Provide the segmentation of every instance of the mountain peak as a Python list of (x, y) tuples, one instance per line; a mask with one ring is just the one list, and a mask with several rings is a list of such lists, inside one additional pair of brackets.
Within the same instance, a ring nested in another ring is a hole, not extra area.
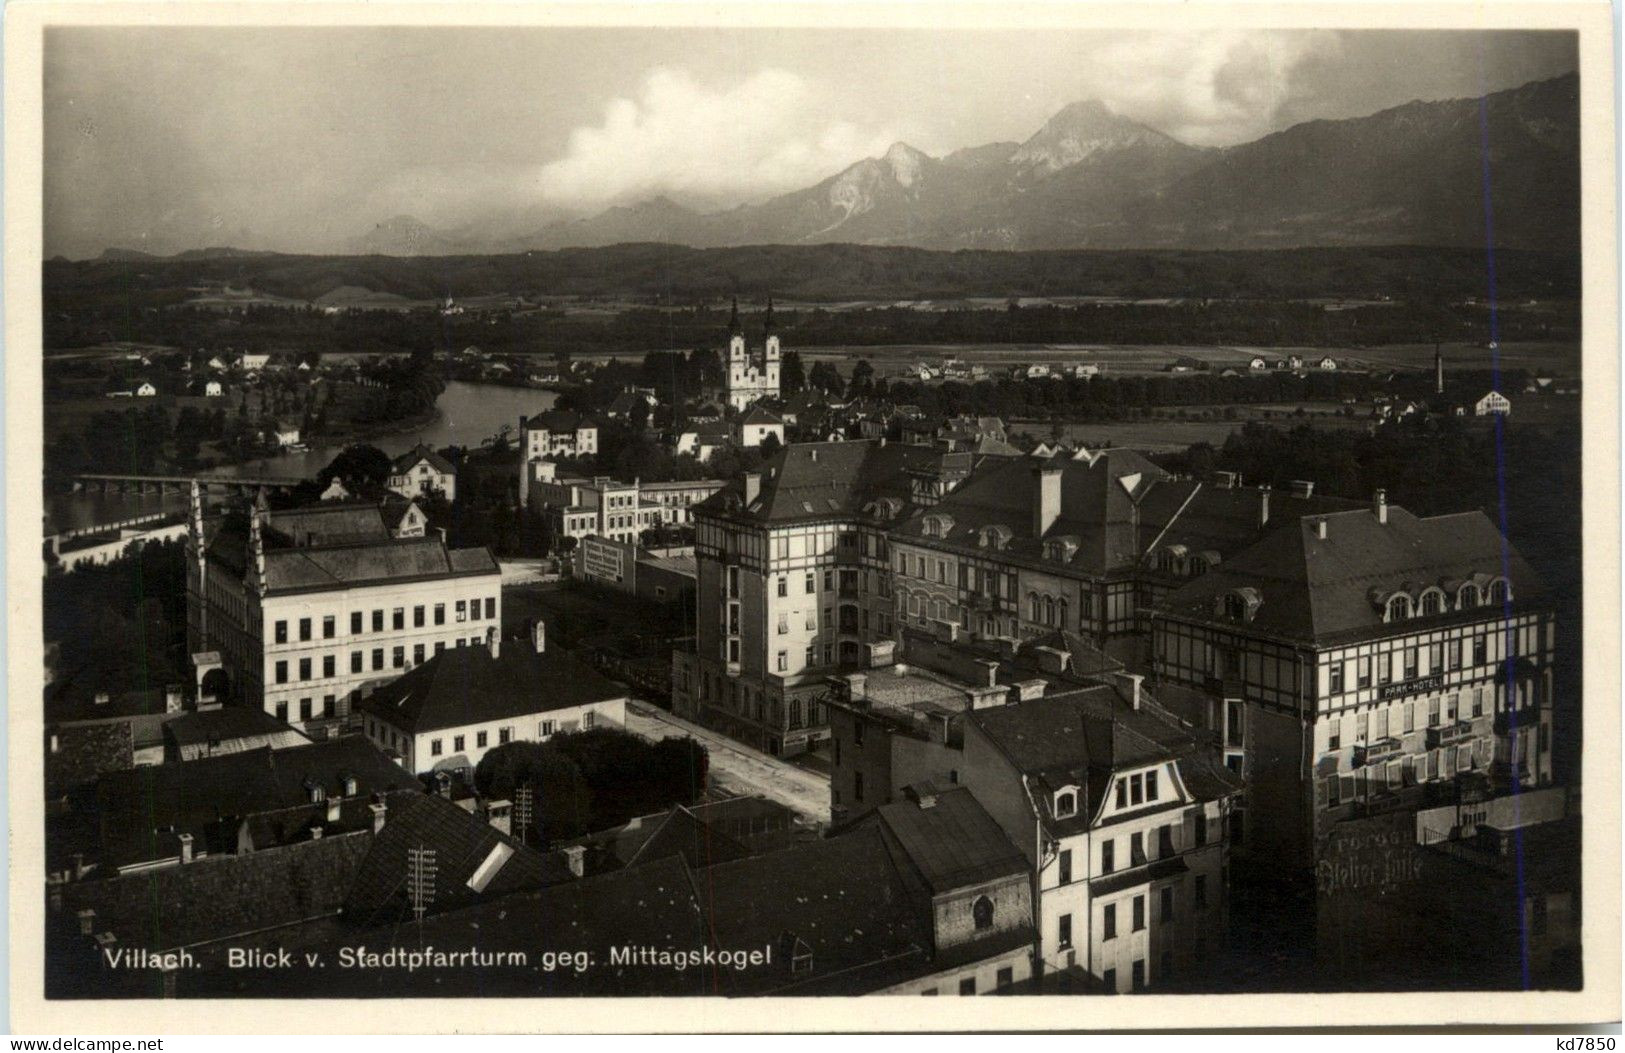
[(1146, 145), (1163, 148), (1183, 145), (1160, 132), (1118, 114), (1100, 99), (1088, 99), (1067, 104), (1055, 114), (1010, 157), (1010, 163), (1038, 174), (1047, 175), (1122, 148)]
[(906, 188), (912, 186), (917, 180), (923, 164), (931, 159), (927, 155), (906, 143), (898, 141), (889, 148), (884, 156), (884, 160), (890, 168), (893, 177), (898, 184)]

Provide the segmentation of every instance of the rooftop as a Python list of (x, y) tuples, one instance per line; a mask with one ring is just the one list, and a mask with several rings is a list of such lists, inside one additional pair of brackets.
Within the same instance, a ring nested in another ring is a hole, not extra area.
[(410, 450), (395, 458), (391, 465), (396, 473), (404, 473), (425, 460), (438, 474), (454, 474), (455, 467), (444, 457), (425, 444), (419, 443)]
[(411, 734), (531, 715), (624, 697), (627, 689), (607, 679), (568, 652), (555, 649), (538, 653), (527, 641), (509, 640), (500, 649), (500, 657), (493, 658), (485, 646), (450, 648), (380, 688), (362, 701), (360, 708)]
[(877, 809), (878, 819), (895, 838), (935, 894), (939, 894), (1000, 878), (1029, 872), (1027, 861), (966, 787), (927, 787), (911, 788), (910, 799), (892, 802)]

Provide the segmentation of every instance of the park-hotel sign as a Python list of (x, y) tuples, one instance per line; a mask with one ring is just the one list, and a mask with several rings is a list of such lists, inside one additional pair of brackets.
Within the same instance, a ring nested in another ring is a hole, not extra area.
[(1379, 700), (1387, 700), (1398, 696), (1415, 694), (1438, 689), (1443, 686), (1443, 674), (1436, 674), (1399, 683), (1381, 685), (1379, 689)]

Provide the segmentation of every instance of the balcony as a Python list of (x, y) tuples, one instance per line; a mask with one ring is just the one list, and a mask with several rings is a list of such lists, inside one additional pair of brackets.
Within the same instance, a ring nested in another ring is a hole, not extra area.
[(1387, 737), (1362, 745), (1358, 744), (1354, 746), (1353, 763), (1355, 767), (1377, 764), (1399, 757), (1403, 754), (1402, 742), (1397, 738)]
[(1459, 720), (1451, 724), (1427, 729), (1426, 738), (1428, 749), (1436, 749), (1461, 745), (1471, 740), (1475, 736), (1472, 722)]

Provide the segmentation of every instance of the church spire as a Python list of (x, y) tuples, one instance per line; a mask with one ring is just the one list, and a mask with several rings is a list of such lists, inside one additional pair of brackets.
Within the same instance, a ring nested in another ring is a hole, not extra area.
[(765, 335), (771, 336), (774, 332), (775, 327), (772, 295), (768, 296), (765, 314)]
[(737, 296), (732, 299), (732, 305), (729, 330), (731, 335), (738, 335), (740, 331)]

